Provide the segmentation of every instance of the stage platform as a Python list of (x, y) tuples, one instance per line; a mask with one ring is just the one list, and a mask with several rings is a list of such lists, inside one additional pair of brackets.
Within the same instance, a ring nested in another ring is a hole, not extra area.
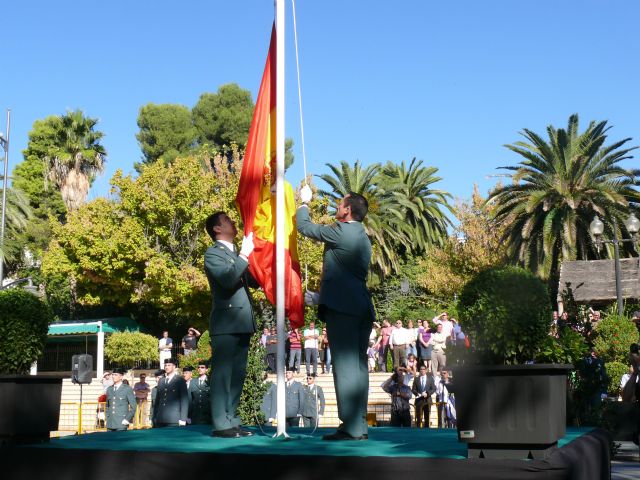
[(368, 480), (424, 477), (450, 479), (608, 479), (610, 468), (609, 438), (607, 432), (586, 428), (568, 430), (557, 450), (544, 460), (495, 460), (466, 458), (466, 445), (457, 441), (457, 432), (453, 429), (405, 429), (386, 427), (370, 428), (368, 441), (326, 442), (320, 437), (334, 429), (289, 429), (290, 438), (272, 438), (275, 428), (258, 429), (252, 426), (255, 436), (236, 439), (211, 438), (207, 426), (97, 433), (53, 439), (48, 443), (1, 450), (3, 479), (68, 479), (122, 480), (145, 478), (161, 479), (210, 478), (232, 478), (239, 480), (247, 478), (272, 479), (363, 479)]

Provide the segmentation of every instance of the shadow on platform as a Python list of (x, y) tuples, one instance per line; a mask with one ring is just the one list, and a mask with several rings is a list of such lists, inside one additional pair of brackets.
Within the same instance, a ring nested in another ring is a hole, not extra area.
[(609, 435), (603, 430), (569, 429), (556, 450), (544, 460), (507, 460), (467, 459), (466, 445), (458, 442), (456, 429), (405, 429), (386, 427), (370, 428), (368, 441), (344, 442), (325, 442), (320, 437), (334, 429), (290, 429), (291, 438), (273, 438), (274, 428), (253, 429), (255, 436), (236, 439), (211, 438), (207, 425), (118, 432), (105, 432), (53, 439), (49, 443), (2, 449), (3, 479), (45, 479), (50, 480), (86, 479), (105, 480), (137, 478), (180, 479), (205, 475), (217, 477), (275, 479), (363, 479), (370, 480), (413, 477), (424, 473), (431, 478), (462, 479), (608, 479), (610, 474)]

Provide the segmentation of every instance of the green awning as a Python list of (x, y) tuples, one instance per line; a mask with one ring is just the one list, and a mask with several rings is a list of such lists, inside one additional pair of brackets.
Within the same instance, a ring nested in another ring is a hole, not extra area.
[(136, 321), (126, 317), (117, 317), (113, 318), (87, 319), (79, 321), (61, 321), (50, 325), (48, 331), (48, 336), (80, 335), (97, 334), (100, 329), (98, 322), (102, 321), (102, 332), (107, 333), (120, 332), (127, 331), (136, 332), (140, 330)]

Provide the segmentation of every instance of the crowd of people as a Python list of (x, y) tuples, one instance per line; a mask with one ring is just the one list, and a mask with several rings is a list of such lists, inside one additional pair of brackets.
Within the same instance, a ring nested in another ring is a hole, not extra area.
[[(369, 338), (366, 354), (368, 373), (392, 371), (400, 367), (408, 367), (416, 372), (420, 365), (424, 365), (431, 374), (438, 374), (447, 366), (447, 348), (453, 346), (469, 346), (468, 341), (455, 317), (450, 319), (447, 312), (443, 312), (430, 320), (417, 321), (417, 328), (411, 319), (405, 323), (400, 319), (392, 323), (385, 319), (382, 324), (374, 322)], [(285, 365), (296, 373), (300, 373), (303, 358), (307, 374), (312, 373), (331, 374), (331, 349), (326, 327), (318, 329), (312, 321), (302, 332), (296, 328), (288, 330), (285, 337)], [(275, 327), (265, 327), (261, 336), (260, 342), (265, 351), (265, 371), (272, 373), (276, 372), (277, 335)]]

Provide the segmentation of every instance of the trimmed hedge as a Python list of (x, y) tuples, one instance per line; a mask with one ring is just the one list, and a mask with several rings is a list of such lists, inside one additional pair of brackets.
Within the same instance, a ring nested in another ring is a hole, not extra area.
[(519, 267), (501, 267), (489, 269), (479, 273), (465, 285), (459, 299), (459, 310), (463, 327), (470, 337), (479, 361), (486, 364), (521, 364), (534, 360), (549, 332), (552, 320), (549, 297), (545, 284), (531, 273)]
[(47, 304), (31, 293), (21, 289), (7, 289), (0, 292), (0, 374), (27, 374), (31, 366), (43, 353), (48, 331), (48, 326), (54, 319), (53, 313)]
[(151, 361), (158, 358), (158, 341), (154, 336), (138, 332), (126, 332), (117, 332), (110, 334), (106, 341), (104, 352), (106, 358), (110, 361), (129, 368), (133, 367), (136, 362), (145, 361)]

